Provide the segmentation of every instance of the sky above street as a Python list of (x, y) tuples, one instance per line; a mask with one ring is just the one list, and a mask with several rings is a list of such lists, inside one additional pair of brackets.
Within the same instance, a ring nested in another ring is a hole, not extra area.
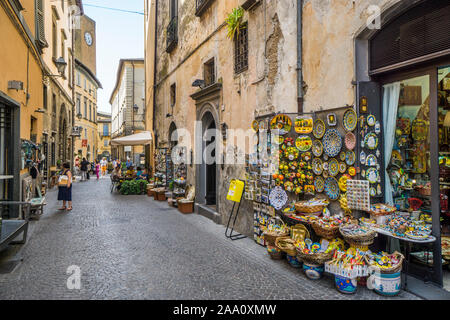
[(86, 0), (83, 1), (84, 13), (91, 18), (96, 21), (97, 43), (97, 76), (103, 86), (103, 90), (99, 88), (98, 95), (98, 111), (110, 112), (111, 108), (109, 101), (112, 91), (115, 85), (118, 65), (121, 58), (144, 58), (144, 16), (139, 14), (118, 11), (95, 7), (92, 6), (98, 6), (131, 11), (140, 12), (144, 12), (144, 0)]

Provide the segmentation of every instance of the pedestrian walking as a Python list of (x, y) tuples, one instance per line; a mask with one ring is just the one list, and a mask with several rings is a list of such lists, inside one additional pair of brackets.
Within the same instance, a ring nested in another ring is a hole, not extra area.
[(90, 173), (92, 164), (88, 161), (86, 175), (87, 180), (90, 180)]
[(107, 165), (108, 164), (106, 160), (106, 158), (103, 158), (100, 163), (101, 167), (102, 178), (103, 177), (106, 175)]
[(100, 164), (98, 160), (95, 160), (95, 173), (97, 177), (97, 180), (99, 180), (100, 168)]
[[(69, 164), (68, 162), (63, 164), (63, 169), (60, 173), (59, 179), (58, 182), (58, 201), (63, 201), (63, 206), (57, 210), (63, 211), (64, 210), (71, 211), (72, 209), (72, 174), (70, 171), (70, 162)], [(66, 202), (68, 202), (68, 206), (66, 209)]]
[(81, 181), (86, 181), (87, 179), (87, 174), (88, 166), (89, 162), (84, 158), (83, 157), (81, 164), (81, 172), (82, 174)]

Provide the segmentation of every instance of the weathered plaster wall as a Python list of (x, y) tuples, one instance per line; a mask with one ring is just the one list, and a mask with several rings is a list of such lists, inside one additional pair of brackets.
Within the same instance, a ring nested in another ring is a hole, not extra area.
[[(296, 71), (296, 0), (287, 0), (282, 2), (268, 1), (245, 13), (244, 21), (248, 21), (249, 47), (249, 69), (238, 75), (234, 75), (234, 43), (226, 37), (227, 27), (223, 25), (226, 17), (241, 1), (214, 1), (210, 8), (200, 17), (195, 17), (195, 0), (180, 0), (178, 12), (179, 25), (178, 34), (178, 45), (170, 54), (166, 53), (166, 29), (169, 22), (169, 13), (168, 2), (160, 0), (158, 14), (158, 28), (157, 83), (155, 120), (156, 125), (155, 132), (158, 136), (158, 145), (167, 147), (170, 122), (174, 121), (178, 128), (185, 128), (189, 132), (192, 149), (196, 152), (194, 142), (194, 123), (196, 119), (196, 109), (195, 102), (190, 96), (199, 89), (193, 88), (192, 83), (197, 79), (203, 79), (203, 64), (211, 58), (215, 58), (216, 70), (216, 80), (223, 85), (220, 101), (216, 107), (219, 115), (219, 125), (225, 122), (229, 129), (237, 129), (248, 130), (252, 121), (256, 115), (277, 111), (295, 112), (297, 108)], [(219, 211), (225, 224), (229, 213), (229, 205), (225, 198), (231, 178), (244, 178), (244, 165), (225, 165), (220, 171), (218, 186)], [(248, 234), (253, 232), (253, 213), (249, 204), (244, 202), (237, 229)], [(176, 82), (176, 103), (172, 111), (170, 104), (170, 86)], [(195, 184), (195, 166), (188, 167), (188, 183)], [(167, 113), (173, 114), (172, 118), (166, 118)], [(189, 140), (189, 136), (185, 135), (181, 139)], [(209, 37), (205, 44), (199, 45)], [(147, 49), (152, 47), (147, 43)], [(147, 111), (149, 101), (147, 96)], [(152, 118), (147, 114), (147, 119)]]
[(354, 40), (357, 35), (365, 26), (370, 13), (368, 11), (369, 6), (376, 5), (380, 7), (381, 12), (402, 0), (305, 0), (303, 10), (303, 74), (306, 91), (304, 103), (305, 111), (313, 111), (321, 108), (328, 109), (355, 103), (353, 82), (355, 58)]

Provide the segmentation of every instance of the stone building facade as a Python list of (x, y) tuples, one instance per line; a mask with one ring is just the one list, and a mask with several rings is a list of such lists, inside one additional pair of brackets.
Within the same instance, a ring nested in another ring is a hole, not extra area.
[(111, 114), (98, 111), (97, 114), (97, 129), (98, 127), (97, 136), (97, 159), (101, 160), (104, 157), (111, 160), (111, 147), (110, 143), (111, 139)]
[[(189, 159), (191, 152), (193, 159), (200, 157), (207, 145), (201, 142), (196, 145), (195, 134), (202, 135), (206, 128), (248, 130), (252, 121), (257, 116), (279, 111), (288, 112), (298, 112), (297, 33), (296, 0), (278, 1), (212, 1), (188, 0), (183, 1), (146, 1), (146, 9), (148, 16), (146, 23), (146, 56), (147, 88), (146, 92), (147, 128), (155, 134), (155, 148), (169, 147), (170, 135), (174, 129), (186, 129), (190, 136), (179, 135), (178, 143), (186, 145)], [(230, 207), (226, 197), (230, 180), (244, 177), (245, 164), (207, 165), (203, 163), (188, 166), (187, 182), (196, 186), (196, 211), (211, 218), (218, 223), (226, 223)], [(240, 33), (240, 42), (228, 38), (225, 20), (232, 9), (242, 5), (246, 9), (242, 21), (246, 27)], [(244, 207), (236, 224), (239, 231), (250, 235), (253, 229), (253, 214), (251, 209)], [(197, 80), (205, 80), (200, 89), (192, 84)], [(228, 149), (232, 142), (224, 139)], [(222, 136), (216, 136), (216, 142), (220, 143)], [(237, 154), (237, 149), (231, 149), (231, 153)], [(196, 121), (203, 124), (196, 127)]]
[[(145, 111), (144, 102), (145, 77), (144, 66), (144, 59), (121, 59), (118, 67), (116, 83), (110, 98), (111, 110), (111, 139), (131, 135), (145, 130), (144, 115)], [(140, 163), (140, 159), (144, 152), (143, 146), (133, 146), (129, 148), (126, 146), (112, 147), (112, 156), (122, 160), (128, 157), (135, 163)]]

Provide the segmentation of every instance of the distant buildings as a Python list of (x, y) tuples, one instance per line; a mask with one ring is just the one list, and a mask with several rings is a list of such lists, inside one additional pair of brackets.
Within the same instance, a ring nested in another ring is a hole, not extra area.
[(109, 160), (113, 160), (111, 158), (111, 148), (110, 144), (111, 138), (111, 114), (98, 111), (97, 114), (97, 125), (98, 129), (97, 134), (97, 159), (101, 159), (104, 157)]
[[(145, 82), (144, 59), (121, 59), (117, 73), (116, 85), (110, 97), (111, 111), (111, 137), (112, 139), (129, 135), (140, 132), (145, 130), (144, 115), (145, 111), (144, 96)], [(130, 157), (134, 163), (140, 163), (140, 158), (144, 156), (144, 148), (140, 146), (121, 146), (119, 147), (112, 147), (111, 153), (114, 158), (126, 159), (126, 157)]]

